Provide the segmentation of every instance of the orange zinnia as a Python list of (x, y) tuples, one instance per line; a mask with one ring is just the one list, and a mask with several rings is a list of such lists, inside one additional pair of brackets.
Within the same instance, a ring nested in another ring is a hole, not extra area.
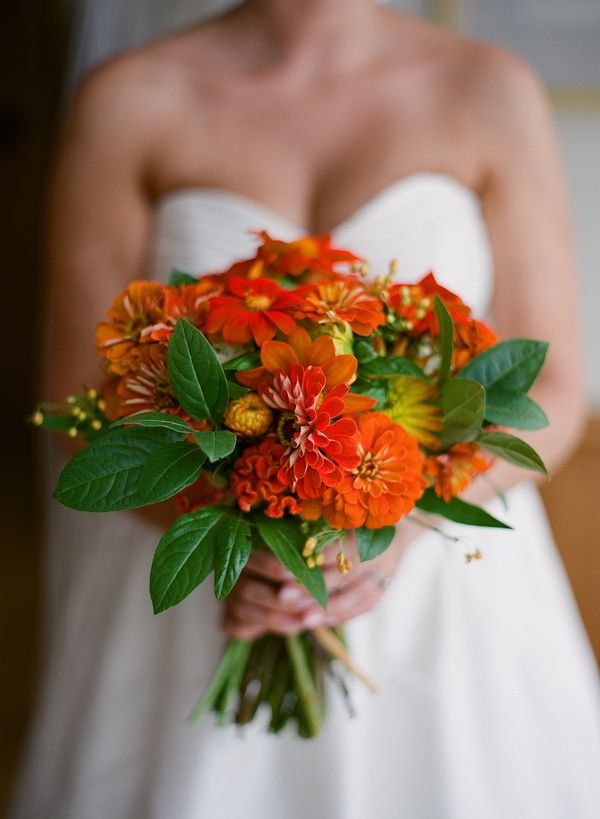
[(472, 358), (497, 343), (498, 339), (496, 335), (487, 325), (480, 321), (474, 320), (455, 324), (453, 357), (452, 361), (454, 369), (459, 370), (466, 366)]
[(282, 288), (274, 281), (264, 278), (250, 280), (232, 276), (227, 282), (227, 293), (209, 300), (209, 313), (204, 328), (207, 334), (221, 332), (223, 339), (226, 343), (235, 345), (248, 343), (252, 337), (259, 347), (273, 338), (278, 330), (287, 335), (295, 329), (297, 323), (291, 314), (301, 305), (301, 299), (296, 295)]
[(320, 284), (306, 294), (304, 303), (297, 314), (297, 318), (305, 318), (317, 324), (348, 323), (355, 334), (367, 337), (379, 326), (385, 323), (385, 316), (381, 300), (370, 295), (364, 283), (359, 278), (347, 276), (343, 279), (338, 279)]
[(236, 263), (226, 272), (225, 276), (242, 276), (252, 279), (264, 276), (278, 277), (289, 276), (295, 277), (306, 276), (320, 278), (327, 278), (332, 275), (337, 264), (359, 262), (360, 258), (347, 250), (332, 247), (330, 234), (325, 234), (319, 237), (307, 236), (291, 243), (273, 239), (265, 230), (257, 234), (263, 241), (254, 258)]
[(178, 320), (185, 317), (196, 328), (201, 328), (209, 312), (209, 299), (221, 295), (223, 288), (223, 284), (219, 276), (205, 276), (198, 283), (165, 288), (164, 315), (164, 322), (147, 329), (142, 334), (143, 340), (150, 339), (154, 341), (168, 341)]
[(436, 494), (447, 502), (464, 491), (475, 476), (484, 472), (492, 465), (492, 459), (483, 453), (476, 443), (458, 443), (453, 445), (444, 453), (428, 456), (425, 462), (425, 474), (430, 480)]
[(423, 459), (416, 439), (382, 413), (369, 412), (357, 417), (360, 440), (358, 447), (360, 462), (345, 474), (342, 481), (324, 492), (322, 502), (322, 516), (336, 529), (354, 528), (362, 526), (372, 529), (394, 524), (403, 516), (410, 512), (426, 487), (426, 483), (422, 476)]
[(285, 448), (274, 435), (268, 435), (258, 443), (247, 447), (234, 464), (231, 476), (231, 486), (241, 510), (247, 512), (263, 503), (266, 504), (265, 515), (274, 518), (281, 518), (286, 511), (292, 514), (297, 514), (301, 511), (297, 500), (289, 491), (289, 485), (281, 481), (278, 475), (284, 458)]
[(164, 322), (164, 286), (158, 283), (145, 281), (133, 281), (126, 290), (117, 297), (108, 313), (109, 322), (99, 323), (96, 334), (98, 345), (98, 352), (106, 358), (108, 372), (120, 375), (127, 373), (133, 366), (138, 345), (146, 339), (147, 329)]
[[(236, 378), (241, 384), (256, 390), (262, 383), (271, 383), (278, 372), (286, 372), (294, 365), (321, 367), (326, 379), (326, 389), (329, 390), (340, 384), (350, 385), (355, 379), (357, 367), (357, 359), (351, 354), (337, 354), (333, 340), (328, 336), (319, 336), (313, 341), (306, 330), (299, 327), (289, 335), (286, 342), (273, 340), (265, 343), (261, 349), (262, 366), (249, 370), (236, 372)], [(363, 395), (349, 394), (345, 396), (345, 412), (357, 412), (371, 409), (377, 402), (373, 399)]]
[(167, 366), (167, 345), (149, 344), (141, 348), (135, 363), (135, 368), (122, 377), (117, 388), (117, 393), (120, 399), (120, 416), (127, 415), (143, 411), (159, 411), (175, 414), (181, 414), (182, 410), (169, 382)]

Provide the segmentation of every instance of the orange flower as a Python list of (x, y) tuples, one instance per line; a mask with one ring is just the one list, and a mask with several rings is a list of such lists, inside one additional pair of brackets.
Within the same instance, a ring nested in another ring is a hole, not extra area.
[(426, 487), (426, 483), (422, 476), (423, 458), (419, 449), (416, 439), (382, 413), (370, 412), (357, 417), (360, 442), (358, 446), (359, 464), (346, 472), (341, 481), (324, 492), (322, 502), (322, 515), (333, 528), (340, 529), (364, 526), (374, 529), (393, 524), (410, 512)]
[(301, 299), (296, 295), (283, 289), (274, 281), (264, 278), (249, 280), (234, 276), (227, 281), (227, 294), (209, 300), (209, 313), (204, 329), (207, 333), (221, 332), (225, 342), (234, 345), (248, 343), (252, 337), (258, 346), (273, 338), (278, 330), (285, 334), (291, 333), (296, 328), (296, 320), (290, 315), (301, 303)]
[(295, 277), (304, 276), (320, 278), (327, 278), (333, 274), (336, 265), (340, 263), (351, 263), (360, 261), (359, 257), (349, 251), (332, 247), (330, 234), (325, 234), (319, 237), (309, 236), (290, 242), (285, 242), (273, 239), (265, 230), (257, 234), (263, 241), (254, 258), (234, 264), (224, 275), (229, 276), (241, 276), (252, 279), (265, 276), (275, 277), (291, 276)]
[(299, 318), (305, 318), (317, 324), (328, 324), (346, 322), (357, 335), (368, 336), (379, 326), (385, 323), (385, 317), (381, 300), (371, 296), (363, 282), (355, 277), (348, 276), (320, 284), (306, 294), (304, 303), (296, 315)]
[[(272, 382), (274, 376), (280, 372), (286, 372), (294, 365), (301, 365), (305, 367), (319, 367), (325, 375), (327, 391), (340, 384), (349, 385), (354, 381), (358, 362), (353, 355), (336, 353), (334, 343), (329, 336), (318, 336), (313, 342), (304, 328), (298, 328), (289, 335), (286, 342), (276, 341), (268, 341), (261, 347), (261, 356), (262, 366), (251, 370), (236, 372), (236, 378), (240, 383), (252, 389), (258, 389), (259, 385)], [(348, 394), (345, 398), (345, 412), (357, 412), (371, 409), (377, 402), (373, 399), (363, 395)]]
[(492, 460), (474, 443), (457, 443), (450, 447), (447, 452), (427, 457), (425, 463), (425, 474), (430, 480), (436, 494), (446, 502), (463, 492), (475, 476), (486, 471), (491, 466)]
[(164, 317), (164, 322), (150, 328), (142, 334), (144, 340), (150, 339), (154, 341), (168, 342), (176, 323), (180, 318), (184, 318), (197, 328), (201, 328), (209, 312), (209, 300), (221, 294), (223, 290), (223, 285), (219, 276), (205, 276), (196, 284), (192, 284), (165, 288)]
[(488, 348), (496, 344), (498, 339), (495, 333), (484, 323), (473, 319), (466, 322), (456, 323), (455, 328), (453, 358), (453, 365), (456, 370), (460, 370), (468, 364), (471, 359)]
[(426, 333), (436, 337), (438, 333), (437, 321), (434, 310), (434, 298), (436, 294), (444, 303), (456, 324), (467, 320), (470, 315), (470, 308), (462, 302), (459, 296), (439, 285), (432, 273), (428, 274), (416, 284), (392, 284), (388, 291), (388, 306), (397, 316), (403, 320), (405, 332), (417, 337)]
[(299, 514), (300, 508), (297, 499), (288, 492), (289, 486), (280, 480), (278, 476), (284, 456), (285, 448), (274, 435), (268, 435), (258, 443), (247, 447), (234, 464), (231, 476), (231, 486), (241, 510), (247, 512), (263, 503), (267, 504), (264, 514), (273, 518), (281, 518), (286, 511), (292, 514)]
[(135, 362), (135, 368), (121, 378), (117, 391), (120, 401), (119, 415), (123, 416), (143, 411), (161, 411), (173, 414), (181, 414), (182, 410), (169, 382), (167, 367), (167, 349), (165, 345), (149, 344), (141, 348)]

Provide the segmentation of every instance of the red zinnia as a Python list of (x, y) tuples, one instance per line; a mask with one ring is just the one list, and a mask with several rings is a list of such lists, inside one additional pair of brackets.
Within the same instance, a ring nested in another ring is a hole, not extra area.
[(269, 279), (261, 278), (250, 280), (232, 276), (227, 283), (227, 294), (209, 300), (209, 314), (204, 327), (205, 332), (212, 333), (221, 332), (224, 341), (229, 344), (246, 344), (252, 337), (258, 346), (274, 338), (278, 330), (287, 335), (296, 328), (296, 321), (290, 314), (301, 305), (301, 299), (292, 293), (283, 289), (275, 282)]

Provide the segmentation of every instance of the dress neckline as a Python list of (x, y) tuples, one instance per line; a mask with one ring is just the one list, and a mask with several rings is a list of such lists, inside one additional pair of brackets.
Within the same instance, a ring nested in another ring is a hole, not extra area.
[[(467, 198), (480, 207), (480, 200), (475, 191), (450, 174), (439, 172), (415, 172), (393, 181), (382, 188), (354, 209), (350, 214), (337, 224), (322, 233), (334, 235), (342, 232), (367, 213), (385, 205), (388, 199), (401, 193), (406, 193), (418, 185), (425, 183), (439, 184)], [(161, 209), (176, 201), (202, 198), (217, 201), (228, 201), (245, 210), (252, 210), (261, 217), (265, 224), (270, 224), (276, 221), (287, 229), (306, 236), (312, 232), (304, 226), (299, 225), (269, 206), (246, 195), (227, 188), (215, 186), (197, 186), (191, 185), (174, 189), (162, 195), (156, 202), (157, 209)]]

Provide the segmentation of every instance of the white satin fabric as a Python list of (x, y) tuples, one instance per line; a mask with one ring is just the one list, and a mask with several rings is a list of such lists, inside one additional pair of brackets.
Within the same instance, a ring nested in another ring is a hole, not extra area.
[[(51, 505), (48, 542), (47, 661), (39, 707), (14, 811), (15, 819), (364, 819), (596, 819), (600, 814), (600, 726), (597, 671), (536, 491), (525, 482), (510, 492), (508, 513), (496, 502), (490, 510), (512, 523), (516, 531), (449, 529), (469, 540), (455, 545), (429, 530), (412, 542), (389, 589), (376, 609), (351, 623), (348, 630), (354, 658), (379, 684), (375, 695), (353, 686), (358, 716), (350, 721), (340, 703), (333, 700), (324, 736), (312, 741), (266, 735), (256, 725), (244, 732), (216, 727), (211, 718), (192, 728), (184, 720), (215, 666), (222, 643), (216, 606), (209, 583), (176, 608), (154, 617), (148, 593), (148, 574), (158, 532), (132, 514), (88, 515)], [(390, 186), (334, 229), (334, 241), (372, 259), (372, 272), (385, 272), (391, 256), (398, 259), (398, 279), (415, 280), (432, 268), (443, 284), (460, 293), (479, 315), (485, 315), (493, 288), (490, 253), (477, 197), (451, 178), (438, 174), (417, 174)], [(158, 205), (150, 268), (162, 280), (173, 266), (194, 273), (216, 270), (252, 252), (256, 244), (249, 230), (267, 229), (279, 238), (295, 238), (304, 232), (262, 205), (230, 192), (203, 188), (173, 192)], [(463, 552), (480, 546), (484, 559), (466, 566)]]

